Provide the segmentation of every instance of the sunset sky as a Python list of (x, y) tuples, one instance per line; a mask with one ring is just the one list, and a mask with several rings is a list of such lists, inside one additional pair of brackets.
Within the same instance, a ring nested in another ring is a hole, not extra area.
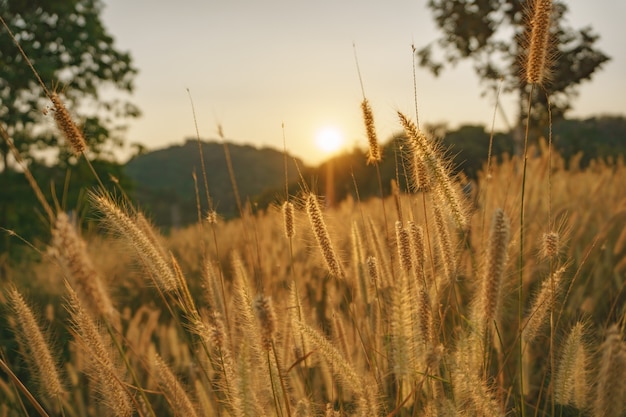
[[(415, 114), (414, 104), (411, 43), (420, 48), (438, 37), (426, 0), (391, 0), (387, 1), (327, 0), (310, 1), (292, 0), (181, 0), (176, 2), (159, 0), (104, 0), (103, 21), (120, 49), (130, 51), (139, 70), (133, 102), (143, 111), (143, 117), (131, 121), (126, 142), (138, 142), (150, 149), (162, 148), (196, 135), (187, 88), (193, 97), (201, 138), (217, 138), (217, 126), (221, 125), (228, 140), (258, 146), (283, 148), (283, 122), (288, 152), (311, 164), (319, 163), (328, 154), (315, 142), (316, 132), (332, 126), (344, 136), (347, 147), (367, 146), (360, 111), (361, 94), (352, 45), (356, 44), (366, 94), (373, 107), (379, 136), (383, 141), (399, 130), (395, 111)], [(626, 114), (626, 51), (623, 28), (626, 6), (624, 0), (569, 0), (569, 22), (575, 29), (589, 24), (602, 36), (598, 46), (613, 59), (581, 89), (570, 116), (584, 117), (601, 114)], [(481, 97), (480, 85), (468, 61), (446, 71), (438, 79), (420, 67), (416, 73), (420, 121), (426, 123), (448, 122), (451, 128), (466, 123), (491, 124), (494, 106), (492, 97)], [(511, 98), (503, 97), (508, 118), (513, 121), (515, 115)], [(502, 118), (495, 125), (503, 129)]]

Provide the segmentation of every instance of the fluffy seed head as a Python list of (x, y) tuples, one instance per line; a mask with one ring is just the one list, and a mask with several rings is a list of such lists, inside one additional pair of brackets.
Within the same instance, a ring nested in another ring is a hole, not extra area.
[(212, 225), (217, 224), (218, 218), (217, 212), (214, 210), (210, 210), (207, 214), (206, 219), (208, 223)]
[[(419, 325), (418, 329), (420, 338), (424, 345), (428, 347), (432, 341), (432, 334), (433, 318), (430, 298), (426, 288), (420, 288), (418, 294), (418, 315)], [(430, 368), (434, 370), (434, 367)]]
[(211, 343), (214, 346), (219, 349), (224, 349), (227, 338), (226, 331), (221, 315), (218, 313), (213, 313), (211, 319), (212, 324), (204, 327), (208, 330), (205, 335)]
[(382, 157), (379, 146), (375, 129), (373, 113), (370, 105), (367, 99), (364, 99), (361, 105), (369, 146), (369, 152), (367, 162), (369, 164), (375, 164), (381, 161)]
[(449, 231), (441, 209), (438, 204), (434, 204), (433, 209), (435, 220), (439, 250), (441, 257), (441, 265), (444, 277), (448, 281), (445, 283), (451, 283), (455, 278), (457, 263), (456, 256)]
[[(225, 377), (218, 384), (225, 396), (225, 402), (234, 411), (233, 415), (244, 415), (241, 413), (236, 413), (241, 411), (241, 401), (244, 396), (240, 394), (238, 376), (235, 369), (235, 363), (229, 346), (227, 332), (221, 314), (216, 312), (211, 312), (209, 319), (210, 324), (205, 324), (202, 320), (198, 320), (193, 326), (194, 331), (204, 339), (215, 349), (218, 354), (219, 359), (215, 361), (215, 364), (223, 373)], [(202, 390), (195, 389), (199, 396)], [(205, 413), (208, 408), (203, 407)], [(202, 397), (199, 397), (200, 402), (202, 403)]]
[(600, 362), (600, 368), (598, 374), (598, 380), (596, 388), (596, 395), (594, 405), (593, 415), (605, 417), (616, 417), (623, 416), (625, 405), (624, 400), (626, 392), (626, 380), (623, 378), (626, 373), (626, 347), (617, 326), (614, 325), (608, 330), (606, 339), (601, 348), (602, 356)]
[(124, 376), (113, 359), (109, 343), (101, 333), (97, 325), (86, 312), (76, 293), (70, 286), (66, 284), (66, 290), (68, 294), (67, 308), (71, 318), (75, 336), (89, 361), (89, 366), (91, 370), (91, 377), (103, 399), (114, 415), (118, 417), (130, 417), (133, 413), (133, 405), (124, 380)]
[(52, 231), (52, 253), (59, 261), (71, 280), (78, 288), (93, 312), (100, 317), (116, 320), (117, 313), (111, 301), (105, 285), (100, 275), (96, 270), (87, 252), (86, 246), (81, 237), (77, 234), (76, 230), (65, 213), (57, 213), (54, 229)]
[(153, 242), (128, 215), (106, 196), (102, 195), (92, 195), (92, 199), (97, 207), (105, 216), (110, 226), (125, 239), (128, 244), (134, 248), (144, 264), (149, 270), (154, 281), (161, 290), (167, 292), (175, 290), (178, 286), (176, 278), (173, 271), (164, 255), (162, 250), (156, 246)]
[(428, 171), (428, 167), (424, 159), (424, 155), (420, 153), (417, 149), (414, 149), (410, 165), (411, 169), (412, 179), (414, 186), (415, 190), (418, 191), (427, 192), (431, 190), (430, 178)]
[(589, 359), (587, 349), (583, 341), (584, 331), (584, 323), (578, 322), (572, 328), (563, 346), (555, 378), (555, 400), (558, 404), (567, 405), (573, 405), (582, 411), (586, 406), (590, 381), (588, 381), (588, 366)]
[(330, 236), (326, 227), (318, 201), (315, 195), (310, 193), (306, 200), (306, 209), (312, 229), (317, 241), (328, 269), (333, 276), (340, 278), (344, 278), (344, 273), (343, 269), (331, 242)]
[(179, 415), (183, 415), (193, 417), (198, 415), (192, 401), (187, 395), (187, 391), (176, 376), (171, 370), (161, 357), (156, 354), (154, 356), (153, 362), (158, 383), (162, 390), (164, 395), (167, 397), (173, 408)]
[(415, 266), (418, 271), (423, 269), (425, 265), (425, 251), (424, 232), (422, 227), (417, 225), (414, 221), (410, 221), (406, 224), (409, 230), (412, 251), (413, 253), (413, 259)]
[(525, 343), (530, 343), (535, 340), (554, 306), (557, 297), (561, 290), (562, 277), (565, 270), (564, 266), (558, 269), (549, 277), (545, 279), (537, 296), (531, 306), (528, 316), (525, 320), (524, 328), (522, 332), (522, 336)]
[(545, 80), (548, 69), (548, 53), (552, 7), (552, 0), (534, 0), (532, 10), (532, 17), (530, 21), (531, 29), (528, 55), (526, 65), (526, 79), (528, 83), (541, 85)]
[[(353, 391), (359, 403), (363, 400), (367, 400), (368, 388), (366, 382), (333, 344), (328, 341), (325, 337), (316, 330), (303, 323), (298, 323), (301, 331), (310, 343), (316, 347), (319, 352), (329, 364), (332, 364), (332, 369), (342, 383)], [(359, 415), (378, 415), (376, 405), (368, 401), (366, 403), (367, 412)]]
[(510, 232), (509, 220), (502, 209), (496, 209), (493, 216), (488, 245), (483, 276), (480, 309), (483, 324), (486, 325), (496, 319), (501, 296), (501, 290), (505, 266), (507, 259), (507, 254)]
[(556, 232), (549, 232), (543, 234), (542, 255), (546, 258), (554, 258), (559, 254), (560, 246), (559, 248), (560, 242), (560, 235)]
[(395, 375), (399, 378), (407, 377), (415, 367), (417, 359), (415, 331), (413, 319), (420, 314), (414, 310), (419, 307), (412, 291), (409, 278), (407, 274), (400, 274), (396, 279), (391, 289), (390, 297), (391, 303), (388, 315), (389, 319), (389, 346), (391, 366)]
[(38, 373), (37, 377), (41, 382), (41, 390), (50, 398), (57, 398), (64, 393), (63, 385), (54, 360), (48, 344), (44, 335), (37, 323), (35, 316), (20, 293), (15, 288), (11, 288), (8, 294), (11, 305), (15, 313), (17, 320), (16, 327), (18, 327), (21, 334), (20, 338), (27, 342), (27, 348), (29, 352), (28, 358), (34, 362), (34, 370)]
[(368, 271), (368, 274), (370, 278), (370, 282), (372, 286), (376, 286), (379, 281), (379, 270), (378, 263), (376, 258), (372, 256), (368, 256), (366, 260), (367, 267)]
[(403, 226), (400, 221), (396, 221), (395, 226), (397, 246), (401, 268), (405, 271), (410, 271), (412, 267), (411, 249), (409, 233)]
[(294, 205), (289, 201), (285, 201), (282, 206), (283, 219), (285, 236), (289, 239), (293, 238), (295, 236), (294, 213)]
[(52, 111), (53, 109), (53, 114), (57, 127), (62, 134), (74, 153), (74, 154), (79, 155), (83, 153), (86, 149), (86, 142), (82, 133), (72, 119), (67, 109), (55, 91), (49, 96), (53, 104)]
[[(462, 229), (466, 229), (469, 224), (469, 217), (466, 203), (460, 195), (458, 187), (453, 184), (449, 167), (442, 160), (440, 156), (440, 152), (423, 132), (419, 131), (413, 122), (399, 111), (398, 116), (407, 136), (412, 159), (418, 158), (424, 165), (424, 170), (428, 175), (428, 179), (424, 179), (428, 185), (432, 186), (436, 192), (435, 197), (439, 200), (442, 207), (446, 207), (447, 210), (454, 219), (457, 226)], [(413, 184), (414, 189), (420, 189), (422, 180), (416, 175), (413, 175)]]
[(276, 330), (276, 323), (277, 321), (275, 312), (272, 305), (271, 299), (262, 295), (258, 295), (254, 301), (253, 307), (261, 328), (261, 333), (262, 345), (265, 350), (269, 350), (272, 346), (273, 337)]

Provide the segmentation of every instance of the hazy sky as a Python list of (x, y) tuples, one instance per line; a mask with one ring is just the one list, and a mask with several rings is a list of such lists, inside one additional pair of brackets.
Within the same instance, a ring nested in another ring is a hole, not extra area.
[[(196, 135), (187, 88), (192, 92), (201, 138), (216, 138), (217, 126), (221, 124), (226, 137), (235, 142), (282, 149), (284, 124), (288, 152), (310, 163), (317, 163), (325, 156), (314, 141), (316, 131), (330, 124), (344, 132), (347, 146), (367, 146), (360, 111), (361, 94), (352, 47), (356, 43), (366, 94), (373, 107), (379, 136), (383, 141), (399, 130), (396, 110), (414, 114), (411, 43), (420, 48), (438, 37), (425, 0), (358, 1), (354, 0), (178, 0), (104, 0), (103, 21), (120, 49), (130, 51), (139, 70), (133, 100), (144, 113), (140, 119), (131, 121), (126, 141), (142, 143), (150, 149), (161, 148)], [(589, 24), (602, 36), (598, 46), (613, 59), (591, 81), (583, 85), (570, 116), (626, 113), (626, 50), (623, 25), (626, 14), (626, 3), (622, 0), (569, 0), (569, 21), (576, 29)], [(453, 127), (463, 123), (491, 124), (494, 98), (482, 97), (478, 81), (468, 61), (446, 71), (437, 79), (424, 69), (418, 68), (416, 81), (421, 123), (447, 122)], [(506, 108), (510, 121), (516, 116), (511, 105)], [(504, 127), (500, 118), (496, 126)]]

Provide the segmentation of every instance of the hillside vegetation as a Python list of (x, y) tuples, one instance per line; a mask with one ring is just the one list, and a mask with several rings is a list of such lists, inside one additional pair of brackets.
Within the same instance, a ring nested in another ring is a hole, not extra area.
[[(175, 226), (188, 225), (197, 221), (196, 196), (193, 176), (195, 172), (202, 196), (204, 193), (201, 156), (197, 140), (188, 140), (182, 145), (178, 145), (140, 155), (129, 161), (125, 167), (126, 174), (134, 181), (135, 191), (132, 195), (135, 201), (161, 226)], [(284, 188), (285, 176), (285, 155), (281, 152), (268, 148), (259, 149), (251, 146), (227, 143), (237, 188), (244, 203), (269, 189)], [(222, 217), (231, 218), (239, 214), (233, 187), (227, 165), (224, 144), (215, 142), (202, 142), (202, 148), (209, 192), (214, 204)], [(304, 164), (298, 159), (287, 155), (287, 167), (289, 176), (295, 180), (298, 176), (297, 167), (304, 168)], [(208, 210), (205, 197), (201, 201), (203, 211)]]
[[(125, 165), (125, 172), (133, 182), (131, 197), (159, 227), (165, 228), (185, 226), (196, 222), (196, 195), (192, 175), (194, 171), (201, 180), (201, 164), (197, 141), (189, 140), (183, 145), (177, 145), (139, 155)], [(554, 148), (568, 161), (575, 157), (575, 164), (585, 168), (593, 159), (612, 159), (626, 154), (626, 118), (606, 116), (581, 120), (561, 120), (553, 128)], [(358, 183), (360, 196), (364, 199), (381, 196), (376, 172), (362, 163), (367, 151), (356, 148), (333, 157), (316, 167), (307, 166), (297, 158), (287, 156), (289, 191), (295, 193), (300, 189), (301, 176), (310, 188), (325, 193), (328, 164), (332, 164), (335, 178), (333, 194), (339, 202), (348, 196), (356, 197), (354, 179)], [(263, 209), (278, 202), (285, 186), (283, 153), (269, 148), (260, 149), (228, 142), (228, 146), (235, 173), (235, 178), (241, 198), (254, 204), (256, 208)], [(455, 173), (462, 173), (470, 180), (476, 180), (479, 171), (486, 162), (489, 150), (490, 134), (482, 125), (466, 125), (452, 131), (435, 125), (432, 130), (441, 135), (438, 139), (451, 157)], [(229, 218), (239, 215), (231, 182), (228, 172), (223, 144), (216, 142), (202, 142), (210, 194), (221, 216)], [(402, 144), (406, 137), (401, 131), (381, 145), (383, 160), (379, 163), (383, 195), (388, 196), (391, 192), (390, 181), (395, 178), (406, 188), (407, 165), (396, 167), (402, 159)], [(497, 159), (516, 153), (512, 133), (497, 132), (493, 137), (492, 156)], [(203, 211), (207, 209), (205, 200), (201, 200)]]

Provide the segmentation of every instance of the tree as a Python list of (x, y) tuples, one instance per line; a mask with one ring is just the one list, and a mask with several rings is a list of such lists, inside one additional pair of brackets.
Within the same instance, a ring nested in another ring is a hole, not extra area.
[[(98, 0), (0, 0), (0, 15), (14, 36), (14, 41), (4, 24), (0, 28), (0, 121), (23, 158), (30, 164), (33, 172), (53, 156), (57, 166), (65, 170), (76, 166), (78, 160), (64, 147), (59, 147), (60, 135), (55, 129), (51, 115), (46, 115), (52, 106), (50, 100), (15, 43), (20, 45), (48, 90), (57, 92), (84, 133), (89, 149), (86, 155), (91, 158), (112, 158), (112, 151), (122, 144), (121, 134), (126, 118), (139, 116), (138, 109), (128, 101), (127, 95), (133, 90), (133, 80), (137, 70), (133, 67), (129, 53), (117, 51), (113, 39), (104, 27), (100, 17), (102, 3)], [(0, 194), (6, 194), (11, 181), (16, 186), (15, 177), (19, 171), (5, 141), (0, 138)], [(0, 226), (6, 227), (19, 192), (14, 194), (1, 196), (0, 213)], [(74, 185), (85, 179), (75, 175), (71, 178)]]
[[(105, 99), (101, 94), (103, 88), (132, 92), (136, 69), (132, 66), (130, 54), (115, 49), (114, 41), (103, 26), (100, 16), (102, 5), (99, 0), (0, 0), (0, 13), (42, 79), (50, 90), (61, 90), (66, 105), (81, 122), (91, 153), (99, 155), (120, 144), (119, 116), (138, 116), (138, 110), (124, 99)], [(22, 154), (31, 159), (35, 156), (35, 151), (58, 146), (58, 136), (42, 126), (50, 127), (52, 123), (43, 114), (50, 103), (5, 27), (0, 27), (0, 64), (3, 70), (0, 74), (0, 119)], [(4, 170), (10, 163), (5, 143), (0, 148)], [(59, 158), (66, 159), (67, 155), (63, 154)]]
[[(452, 159), (453, 170), (458, 171), (462, 171), (471, 179), (477, 179), (479, 171), (484, 168), (489, 152), (490, 133), (485, 130), (484, 126), (474, 125), (464, 125), (453, 131), (446, 132), (444, 137), (442, 143), (444, 149), (449, 149), (449, 154)], [(505, 133), (496, 133), (493, 137), (491, 153), (493, 159), (492, 164), (505, 153), (509, 154), (513, 153), (513, 145), (510, 135)]]
[[(442, 35), (439, 39), (417, 51), (421, 65), (427, 67), (437, 76), (446, 64), (453, 65), (462, 60), (470, 59), (478, 76), (486, 85), (488, 90), (495, 91), (499, 80), (503, 80), (503, 93), (517, 92), (519, 99), (518, 128), (526, 117), (528, 101), (527, 85), (523, 76), (523, 65), (526, 52), (528, 11), (531, 1), (507, 0), (429, 0), (428, 6), (433, 13), (436, 24)], [(592, 76), (610, 58), (594, 46), (599, 37), (588, 27), (576, 29), (567, 26), (564, 18), (568, 10), (566, 5), (555, 1), (553, 5), (551, 34), (552, 60), (550, 81), (544, 86), (546, 91), (535, 89), (531, 114), (535, 126), (545, 126), (547, 121), (547, 100), (545, 92), (549, 93), (552, 116), (555, 120), (563, 117), (576, 94), (578, 85)], [(434, 57), (437, 52), (440, 56)]]

